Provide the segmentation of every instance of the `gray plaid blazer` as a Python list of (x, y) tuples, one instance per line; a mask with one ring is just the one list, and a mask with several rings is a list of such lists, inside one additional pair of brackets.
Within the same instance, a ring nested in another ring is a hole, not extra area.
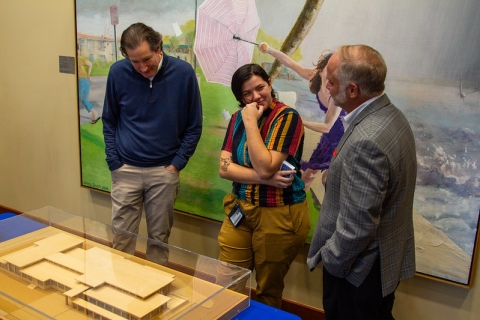
[(413, 203), (417, 169), (417, 163), (414, 136), (407, 120), (401, 111), (392, 104), (385, 93), (365, 108), (354, 120), (345, 133), (338, 145), (329, 169), (325, 193), (319, 218), (310, 247), (307, 262), (311, 270), (322, 261), (328, 272), (337, 277), (344, 278), (357, 287), (364, 281), (377, 257), (380, 258), (383, 297), (395, 290), (400, 280), (415, 276), (415, 256), (413, 218)]

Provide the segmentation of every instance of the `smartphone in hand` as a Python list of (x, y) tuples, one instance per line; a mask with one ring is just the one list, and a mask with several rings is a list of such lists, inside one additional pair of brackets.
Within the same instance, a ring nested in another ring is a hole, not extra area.
[[(296, 168), (291, 164), (285, 160), (282, 164), (280, 169), (281, 171), (288, 170), (296, 170)], [(291, 173), (290, 175), (284, 176), (287, 177), (291, 177)]]

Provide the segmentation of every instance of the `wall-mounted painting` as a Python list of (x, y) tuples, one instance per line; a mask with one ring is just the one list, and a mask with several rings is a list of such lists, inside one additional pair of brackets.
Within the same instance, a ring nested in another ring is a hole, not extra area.
[[(416, 138), (418, 162), (418, 174), (414, 207), (417, 267), (418, 274), (465, 287), (472, 286), (480, 210), (480, 37), (480, 4), (475, 0), (427, 0), (419, 2), (414, 0), (311, 0), (301, 1), (279, 0), (221, 0), (236, 8), (245, 2), (252, 3), (245, 20), (251, 20), (255, 13), (259, 23), (253, 43), (267, 42), (271, 47), (284, 51), (294, 60), (307, 67), (312, 67), (320, 55), (341, 45), (362, 43), (375, 47), (384, 57), (388, 67), (386, 90), (392, 102), (402, 110), (409, 120)], [(105, 158), (101, 119), (105, 84), (109, 68), (117, 59), (123, 59), (117, 47), (122, 31), (132, 23), (142, 21), (164, 35), (164, 53), (189, 62), (197, 72), (203, 104), (204, 129), (196, 152), (180, 175), (181, 183), (176, 210), (217, 221), (223, 221), (222, 197), (231, 190), (231, 183), (218, 176), (219, 155), (229, 116), (237, 110), (237, 104), (228, 85), (205, 76), (208, 68), (194, 55), (197, 13), (205, 0), (76, 0), (76, 10), (79, 80), (79, 116), (82, 186), (109, 193), (111, 182)], [(273, 87), (287, 103), (296, 108), (304, 119), (323, 122), (325, 117), (315, 97), (308, 89), (308, 82), (289, 69), (278, 65), (270, 55), (261, 53), (255, 44), (251, 44), (251, 61), (263, 65), (274, 77)], [(324, 190), (318, 173), (307, 192), (313, 229), (318, 218)], [(308, 160), (318, 145), (321, 135), (307, 128), (303, 158)]]

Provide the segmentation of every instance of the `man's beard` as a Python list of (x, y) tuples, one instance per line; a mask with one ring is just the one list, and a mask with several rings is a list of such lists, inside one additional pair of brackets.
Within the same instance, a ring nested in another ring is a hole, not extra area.
[(332, 99), (335, 106), (341, 107), (345, 105), (347, 101), (346, 89), (346, 85), (344, 88), (343, 85), (340, 89), (338, 94), (334, 97), (332, 95)]

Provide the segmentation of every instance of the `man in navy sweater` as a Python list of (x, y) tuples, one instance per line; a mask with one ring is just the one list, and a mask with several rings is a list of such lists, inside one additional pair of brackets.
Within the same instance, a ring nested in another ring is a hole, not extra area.
[(166, 264), (169, 252), (159, 242), (167, 243), (173, 222), (173, 209), (179, 186), (179, 171), (183, 169), (194, 152), (201, 135), (202, 127), (202, 105), (196, 75), (192, 67), (182, 60), (168, 56), (162, 50), (162, 35), (151, 28), (141, 23), (134, 23), (122, 33), (120, 47), (121, 53), (126, 59), (118, 61), (111, 66), (107, 81), (103, 113), (103, 130), (106, 147), (106, 158), (112, 177), (112, 223), (114, 235), (113, 244), (116, 249), (134, 254), (142, 209), (145, 208), (148, 237), (157, 241), (148, 241), (146, 254), (148, 259), (157, 263)]

